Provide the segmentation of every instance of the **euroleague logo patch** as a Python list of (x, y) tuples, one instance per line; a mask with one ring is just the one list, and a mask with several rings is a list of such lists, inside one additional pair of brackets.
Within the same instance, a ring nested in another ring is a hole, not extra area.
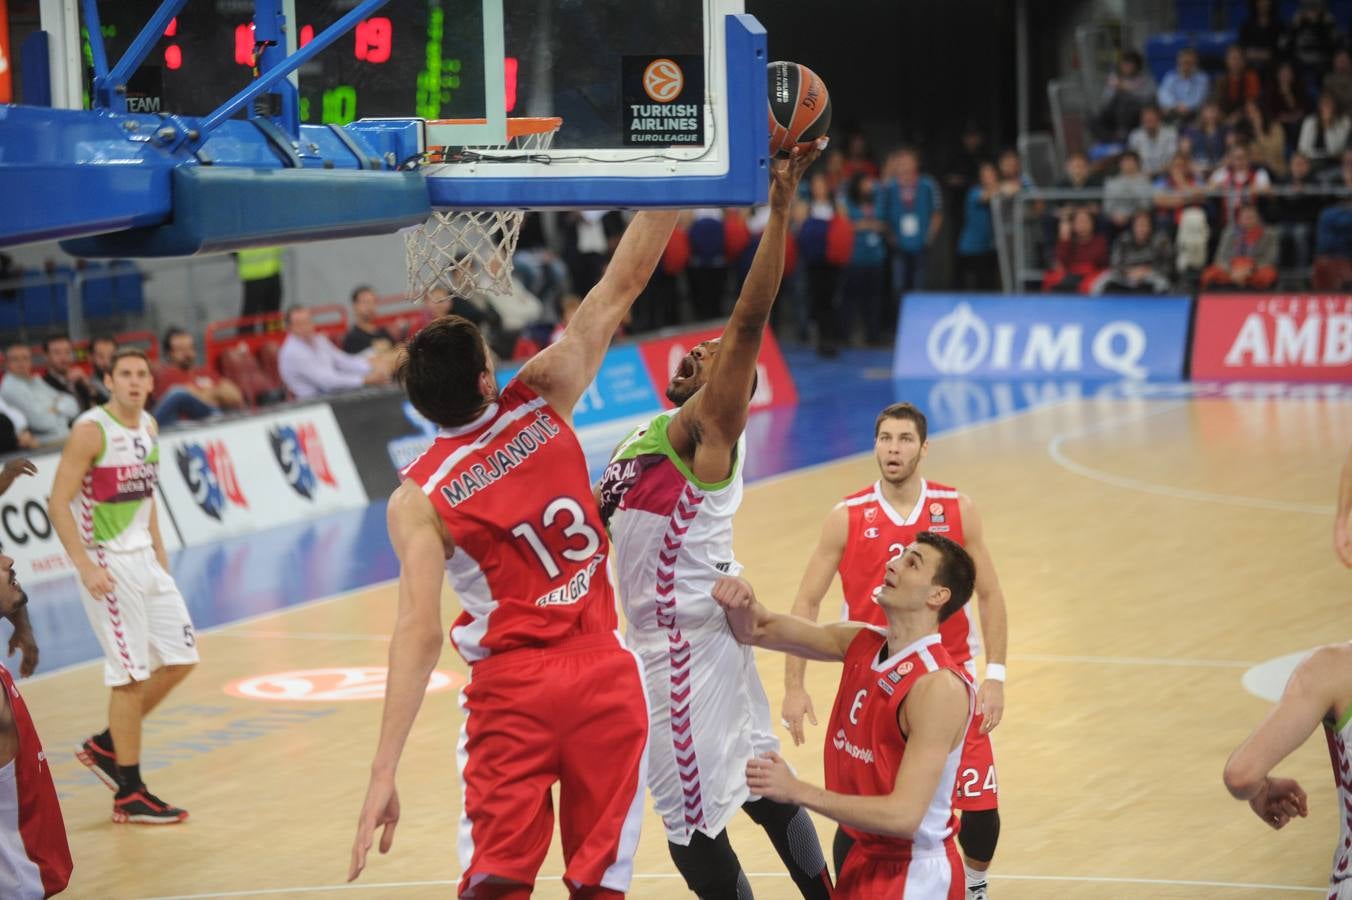
[(215, 441), (201, 445), (194, 443), (183, 444), (176, 450), (176, 459), (179, 470), (194, 501), (204, 514), (219, 522), (227, 504), (247, 509), (248, 503), (240, 485), (228, 450), (223, 442)]
[(296, 493), (308, 500), (313, 498), (320, 482), (336, 488), (337, 482), (330, 469), (316, 428), (313, 423), (305, 423), (298, 428), (288, 425), (279, 425), (269, 430), (269, 439), (273, 454), (289, 484)]
[(685, 84), (684, 74), (680, 66), (673, 60), (666, 58), (660, 58), (649, 63), (643, 73), (643, 88), (648, 97), (655, 102), (668, 103), (680, 96)]

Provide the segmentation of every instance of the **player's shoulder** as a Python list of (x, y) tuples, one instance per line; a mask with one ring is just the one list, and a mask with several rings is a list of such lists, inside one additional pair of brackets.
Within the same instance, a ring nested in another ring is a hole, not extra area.
[(842, 505), (847, 508), (853, 508), (865, 506), (871, 503), (876, 504), (878, 500), (877, 485), (873, 483), (844, 497), (838, 505)]
[(958, 499), (963, 496), (955, 487), (927, 479), (925, 483), (925, 494), (927, 498), (942, 499)]
[(1329, 684), (1340, 681), (1344, 683), (1352, 679), (1352, 641), (1320, 646), (1298, 665), (1296, 672), (1309, 683), (1318, 684)]

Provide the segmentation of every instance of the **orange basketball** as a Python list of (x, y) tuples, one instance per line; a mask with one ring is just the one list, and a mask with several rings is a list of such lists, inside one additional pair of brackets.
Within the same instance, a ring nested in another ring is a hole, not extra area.
[(827, 132), (831, 117), (831, 105), (828, 91), (820, 77), (806, 66), (791, 62), (778, 61), (768, 64), (769, 123), (770, 127), (770, 151), (773, 156), (784, 158), (789, 156), (794, 145), (806, 150)]

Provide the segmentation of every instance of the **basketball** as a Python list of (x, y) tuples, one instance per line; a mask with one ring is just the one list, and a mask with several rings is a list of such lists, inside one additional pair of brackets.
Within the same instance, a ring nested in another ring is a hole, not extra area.
[(831, 122), (831, 105), (828, 91), (822, 79), (808, 67), (798, 63), (778, 61), (768, 65), (768, 84), (770, 139), (770, 152), (774, 157), (787, 158), (794, 146), (801, 146), (805, 152), (817, 140), (826, 134)]

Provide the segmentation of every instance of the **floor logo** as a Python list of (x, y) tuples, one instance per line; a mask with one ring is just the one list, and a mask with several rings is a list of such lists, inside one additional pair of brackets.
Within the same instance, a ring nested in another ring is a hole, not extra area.
[(196, 504), (208, 516), (219, 522), (227, 504), (247, 509), (249, 505), (238, 480), (232, 460), (225, 444), (219, 440), (202, 445), (195, 443), (184, 443), (176, 450), (176, 458), (179, 470)]
[(278, 425), (269, 431), (270, 444), (275, 458), (292, 489), (306, 499), (312, 500), (320, 482), (336, 488), (337, 482), (329, 467), (317, 429), (313, 423), (307, 422), (297, 428), (290, 425)]
[[(343, 702), (381, 699), (385, 696), (387, 669), (383, 667), (347, 667), (290, 671), (252, 677), (231, 682), (223, 688), (227, 694), (245, 699), (292, 702)], [(426, 693), (437, 693), (464, 685), (467, 681), (462, 675), (434, 670), (429, 678)]]

